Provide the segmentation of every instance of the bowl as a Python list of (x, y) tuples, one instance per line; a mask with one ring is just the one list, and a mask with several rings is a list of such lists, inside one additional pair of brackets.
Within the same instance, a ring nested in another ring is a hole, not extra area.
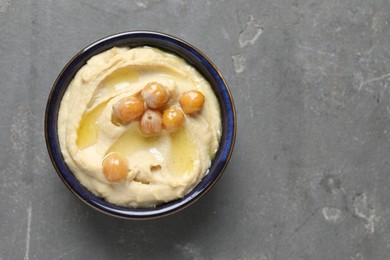
[[(45, 136), (48, 152), (55, 169), (65, 185), (79, 198), (88, 205), (100, 211), (116, 217), (131, 219), (149, 219), (168, 215), (176, 212), (194, 203), (212, 188), (221, 176), (231, 156), (235, 142), (236, 128), (236, 116), (234, 103), (228, 85), (215, 65), (200, 51), (190, 44), (178, 38), (162, 33), (147, 31), (134, 31), (116, 34), (97, 41), (88, 46), (75, 55), (64, 67), (55, 81), (48, 98), (45, 115)], [(133, 208), (114, 205), (95, 195), (82, 185), (68, 167), (63, 158), (60, 147), (57, 127), (59, 107), (63, 96), (69, 84), (79, 69), (93, 56), (109, 49), (115, 46), (125, 46), (129, 47), (148, 46), (155, 47), (182, 57), (208, 80), (219, 102), (222, 120), (222, 133), (219, 148), (205, 176), (193, 189), (182, 198), (151, 208)]]

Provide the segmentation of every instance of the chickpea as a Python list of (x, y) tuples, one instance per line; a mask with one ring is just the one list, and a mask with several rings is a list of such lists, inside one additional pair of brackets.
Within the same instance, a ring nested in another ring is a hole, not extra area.
[(145, 135), (151, 135), (159, 133), (162, 129), (162, 116), (160, 112), (151, 110), (147, 110), (143, 115), (141, 119), (140, 124), (141, 132)]
[(183, 122), (184, 118), (184, 114), (180, 107), (176, 106), (172, 106), (170, 107), (164, 111), (162, 120), (166, 130), (171, 133), (177, 131)]
[(103, 159), (102, 166), (103, 172), (107, 180), (111, 182), (118, 182), (125, 179), (127, 177), (128, 173), (127, 159), (120, 154), (121, 153), (114, 152), (109, 154)]
[(204, 96), (200, 91), (196, 90), (191, 90), (182, 94), (182, 95), (179, 100), (179, 102), (185, 114), (191, 114), (197, 112), (202, 109), (203, 106), (205, 101), (205, 97)]
[(144, 106), (143, 102), (139, 99), (135, 97), (131, 96), (122, 99), (113, 105), (113, 112), (112, 116), (113, 118), (113, 122), (117, 122), (123, 125), (129, 123), (134, 119), (138, 117), (142, 114), (144, 110)]
[(148, 107), (155, 109), (159, 108), (165, 105), (166, 103), (169, 99), (169, 95), (164, 86), (156, 82), (151, 82), (146, 85), (141, 92), (141, 94), (146, 103)]

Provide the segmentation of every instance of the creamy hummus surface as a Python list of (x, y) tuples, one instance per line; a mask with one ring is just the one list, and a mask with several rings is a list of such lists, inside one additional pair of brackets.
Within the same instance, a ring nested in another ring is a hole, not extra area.
[[(178, 56), (150, 47), (124, 48), (115, 47), (93, 57), (79, 70), (70, 84), (62, 100), (59, 113), (58, 126), (59, 139), (62, 153), (67, 164), (80, 182), (93, 193), (114, 204), (132, 207), (150, 207), (182, 197), (192, 189), (205, 175), (218, 148), (221, 131), (221, 120), (218, 102), (208, 82), (191, 66)], [(164, 128), (157, 134), (145, 135), (141, 132), (139, 118), (126, 124), (117, 124), (113, 118), (113, 108), (118, 101), (130, 96), (139, 97), (142, 90), (149, 82), (156, 82), (163, 85), (169, 95), (169, 99), (162, 109), (174, 106), (180, 107), (179, 100), (185, 91), (198, 90), (204, 95), (204, 105), (200, 111), (190, 114), (185, 114), (183, 122), (177, 131), (171, 132)], [(125, 178), (119, 181), (109, 181), (103, 171), (102, 162), (111, 153), (119, 153), (125, 158), (127, 173)]]

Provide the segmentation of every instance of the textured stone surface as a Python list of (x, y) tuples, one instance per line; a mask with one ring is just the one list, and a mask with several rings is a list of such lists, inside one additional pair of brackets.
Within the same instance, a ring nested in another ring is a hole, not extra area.
[[(264, 260), (291, 259), (387, 259), (390, 255), (390, 171), (389, 167), (390, 143), (390, 6), (388, 0), (338, 0), (320, 1), (310, 0), (190, 1), (168, 0), (135, 1), (71, 0), (67, 1), (45, 0), (0, 0), (0, 112), (0, 164), (0, 259), (260, 259)], [(160, 31), (178, 36), (194, 44), (210, 57), (221, 70), (230, 86), (236, 102), (238, 121), (238, 133), (235, 151), (226, 172), (213, 190), (197, 203), (177, 214), (157, 220), (139, 222), (119, 220), (94, 211), (69, 192), (57, 176), (47, 154), (43, 131), (44, 108), (51, 86), (60, 70), (75, 53), (93, 41), (110, 34), (137, 29)]]

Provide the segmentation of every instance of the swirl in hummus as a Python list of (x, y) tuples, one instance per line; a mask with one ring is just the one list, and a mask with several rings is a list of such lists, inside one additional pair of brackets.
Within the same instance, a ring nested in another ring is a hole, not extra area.
[[(132, 207), (150, 207), (180, 198), (190, 191), (205, 175), (218, 148), (221, 131), (221, 120), (218, 102), (208, 82), (191, 66), (178, 56), (151, 47), (123, 48), (115, 47), (91, 58), (77, 73), (64, 94), (59, 111), (58, 130), (61, 150), (67, 164), (80, 182), (93, 193), (114, 204)], [(165, 107), (177, 105), (182, 94), (190, 90), (197, 90), (204, 94), (205, 101), (201, 110), (192, 114), (186, 114), (180, 129), (173, 133), (163, 129), (156, 135), (144, 136), (140, 130), (139, 121), (134, 120), (127, 124), (115, 124), (112, 119), (113, 107), (117, 102), (126, 97), (139, 95), (143, 88), (150, 82), (156, 82), (164, 86), (170, 97)], [(124, 180), (117, 182), (108, 181), (102, 170), (102, 162), (109, 153), (120, 153), (126, 160), (128, 172)]]

